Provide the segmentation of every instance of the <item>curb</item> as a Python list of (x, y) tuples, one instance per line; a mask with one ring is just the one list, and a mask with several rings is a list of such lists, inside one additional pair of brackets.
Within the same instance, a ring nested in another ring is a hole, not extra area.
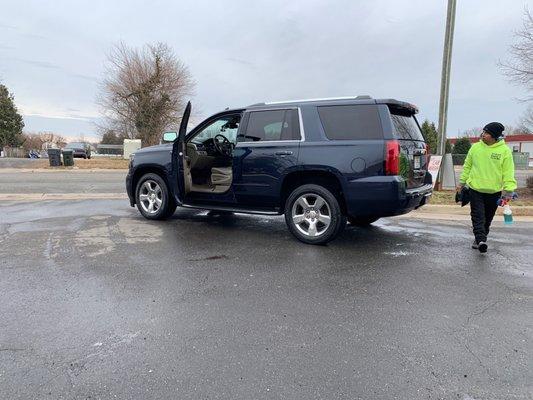
[[(438, 212), (437, 213), (421, 212), (417, 210), (406, 214), (394, 217), (392, 218), (411, 219), (433, 220), (450, 221), (464, 221), (470, 223), (470, 215), (466, 214)], [(533, 223), (533, 216), (515, 215), (513, 213), (513, 221), (518, 222), (528, 222)], [(497, 214), (494, 218), (493, 223), (504, 223), (503, 215), (499, 215)]]
[[(460, 215), (464, 215), (470, 217), (470, 206), (461, 207), (458, 205), (436, 205), (428, 204), (412, 212), (418, 214), (441, 214)], [(533, 217), (533, 206), (513, 206), (511, 203), (511, 207), (513, 211), (513, 216), (520, 216)], [(500, 206), (497, 210), (496, 215), (503, 216), (503, 210)]]

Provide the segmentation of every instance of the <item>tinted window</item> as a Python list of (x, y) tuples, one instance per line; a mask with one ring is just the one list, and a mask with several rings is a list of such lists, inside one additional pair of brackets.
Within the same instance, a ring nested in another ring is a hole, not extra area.
[(297, 110), (273, 110), (271, 111), (256, 111), (250, 113), (246, 130), (245, 136), (242, 140), (250, 142), (265, 141), (300, 140), (300, 135)]
[(414, 116), (410, 113), (403, 113), (399, 110), (391, 110), (391, 118), (393, 123), (394, 131), (395, 135), (400, 139), (412, 140), (416, 140), (423, 141), (423, 136)]
[(317, 107), (323, 127), (327, 137), (332, 140), (376, 139), (382, 139), (383, 137), (378, 111), (376, 106), (372, 105), (350, 105), (346, 106), (325, 106)]

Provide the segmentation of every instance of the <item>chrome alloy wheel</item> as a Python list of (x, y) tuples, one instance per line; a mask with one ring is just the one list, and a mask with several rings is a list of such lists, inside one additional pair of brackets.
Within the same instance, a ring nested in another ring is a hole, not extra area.
[(292, 220), (298, 230), (303, 234), (307, 236), (314, 237), (320, 236), (326, 232), (331, 223), (331, 211), (329, 206), (325, 200), (319, 195), (311, 193), (307, 193), (299, 197), (294, 203), (292, 209)]
[(150, 214), (154, 214), (158, 212), (162, 205), (162, 192), (161, 188), (158, 183), (153, 180), (146, 180), (142, 185), (139, 190), (139, 199), (141, 206), (145, 212)]

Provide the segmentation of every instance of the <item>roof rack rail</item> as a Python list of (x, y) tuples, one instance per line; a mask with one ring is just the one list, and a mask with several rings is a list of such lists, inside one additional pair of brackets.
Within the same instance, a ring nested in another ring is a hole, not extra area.
[(360, 95), (358, 96), (335, 97), (327, 98), (311, 98), (307, 99), (289, 100), (279, 101), (267, 102), (263, 102), (250, 105), (248, 107), (260, 106), (280, 104), (288, 103), (311, 102), (315, 101), (346, 100), (369, 100), (374, 98), (368, 95)]

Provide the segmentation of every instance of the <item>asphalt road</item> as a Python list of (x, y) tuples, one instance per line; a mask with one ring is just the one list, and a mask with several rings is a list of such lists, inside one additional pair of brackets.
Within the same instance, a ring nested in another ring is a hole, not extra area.
[(46, 170), (18, 170), (14, 169), (4, 170), (0, 169), (0, 193), (122, 193), (126, 192), (125, 185), (126, 170), (72, 170), (68, 171), (54, 170), (50, 171)]
[(483, 255), (469, 248), (471, 239), (467, 222), (443, 222), (388, 218), (367, 229), (348, 228), (339, 239), (325, 247), (303, 245), (291, 238), (281, 218), (239, 215), (220, 216), (179, 209), (171, 220), (156, 223), (145, 220), (123, 200), (94, 200), (90, 201), (46, 201), (34, 203), (0, 202), (0, 399), (471, 399), (531, 399), (533, 395), (533, 307), (532, 224), (518, 223), (509, 228), (497, 222), (491, 235), (489, 254)]

